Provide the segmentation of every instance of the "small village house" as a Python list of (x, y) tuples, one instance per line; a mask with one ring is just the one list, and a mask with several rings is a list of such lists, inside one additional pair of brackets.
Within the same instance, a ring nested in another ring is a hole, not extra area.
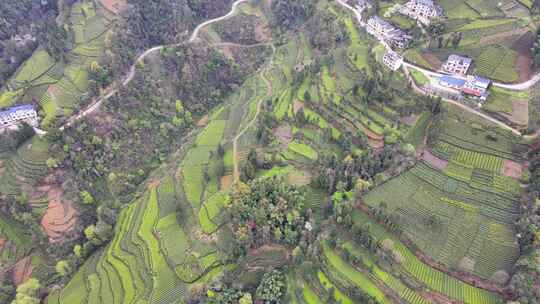
[(488, 89), (491, 84), (491, 80), (487, 79), (477, 76), (468, 76), (467, 80), (463, 86), (462, 91), (465, 94), (472, 97), (480, 99), (481, 101), (485, 101), (489, 95)]
[(403, 6), (400, 12), (405, 15), (413, 19), (418, 20), (421, 24), (429, 25), (432, 19), (439, 18), (443, 16), (443, 12), (441, 7), (434, 3), (433, 0), (410, 0)]
[(377, 16), (371, 16), (368, 20), (366, 29), (368, 33), (374, 36), (381, 41), (385, 41), (390, 44), (394, 46), (399, 48), (403, 48), (407, 47), (411, 37), (403, 31), (398, 28), (394, 27), (392, 24)]
[(465, 76), (467, 73), (472, 63), (472, 59), (470, 58), (458, 55), (453, 54), (448, 57), (447, 61), (443, 64), (442, 69), (443, 71), (447, 73), (456, 75)]
[(388, 50), (383, 57), (383, 61), (384, 65), (385, 65), (393, 71), (395, 71), (399, 69), (403, 63), (403, 57), (397, 53), (391, 50)]
[(37, 127), (39, 122), (37, 113), (33, 106), (29, 105), (22, 105), (9, 108), (4, 110), (0, 110), (0, 129), (8, 128), (12, 128), (16, 127), (23, 122), (25, 122), (32, 126)]
[(445, 75), (438, 78), (437, 79), (439, 85), (443, 87), (452, 89), (460, 91), (462, 90), (464, 86), (466, 81), (463, 79)]

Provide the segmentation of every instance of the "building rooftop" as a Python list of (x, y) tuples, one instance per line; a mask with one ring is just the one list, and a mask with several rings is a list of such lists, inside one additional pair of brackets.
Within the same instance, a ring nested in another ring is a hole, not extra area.
[(447, 61), (456, 61), (463, 65), (469, 65), (472, 63), (472, 59), (470, 58), (458, 55), (453, 54), (449, 56)]
[(0, 118), (7, 116), (8, 116), (19, 111), (35, 111), (34, 107), (31, 105), (21, 105), (19, 106), (15, 106), (4, 110), (0, 110)]
[(412, 0), (408, 2), (413, 3), (422, 4), (428, 6), (435, 6), (434, 2), (431, 0)]
[(491, 83), (491, 80), (489, 79), (483, 78), (479, 76), (474, 76), (474, 81), (476, 86), (486, 89), (488, 88)]
[(369, 22), (376, 23), (385, 28), (390, 29), (395, 29), (395, 28), (392, 24), (387, 21), (383, 19), (378, 16), (374, 15), (375, 16), (370, 17), (368, 21)]
[(466, 82), (465, 80), (445, 75), (446, 76), (443, 76), (439, 77), (439, 80), (447, 83), (454, 86), (459, 86), (459, 87), (463, 86)]

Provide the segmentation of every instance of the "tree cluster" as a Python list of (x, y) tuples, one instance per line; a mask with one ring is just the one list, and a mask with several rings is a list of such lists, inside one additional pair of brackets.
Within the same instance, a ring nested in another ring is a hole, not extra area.
[(510, 288), (513, 294), (520, 303), (525, 304), (535, 304), (540, 303), (540, 269), (538, 266), (538, 260), (540, 257), (540, 149), (537, 148), (530, 151), (528, 157), (530, 160), (529, 170), (531, 175), (528, 178), (529, 183), (527, 196), (522, 205), (521, 216), (516, 225), (518, 232), (518, 240), (520, 247), (521, 255), (514, 267), (514, 273), (510, 281)]
[(256, 179), (248, 184), (238, 183), (235, 188), (229, 210), (229, 214), (234, 232), (236, 241), (241, 249), (246, 250), (253, 247), (273, 242), (283, 244), (293, 248), (299, 244), (305, 247), (312, 241), (311, 231), (312, 227), (304, 208), (305, 199), (304, 194), (294, 187), (289, 185), (280, 178), (270, 178)]

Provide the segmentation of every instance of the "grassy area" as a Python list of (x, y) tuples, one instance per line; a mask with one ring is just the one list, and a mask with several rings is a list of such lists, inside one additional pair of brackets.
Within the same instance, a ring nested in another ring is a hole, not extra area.
[(359, 70), (366, 69), (368, 68), (367, 60), (368, 52), (369, 51), (365, 42), (365, 39), (361, 40), (357, 27), (353, 20), (349, 17), (344, 19), (345, 24), (351, 40), (351, 43), (348, 52), (348, 56), (350, 61), (354, 63), (355, 67)]
[(477, 19), (459, 28), (458, 31), (476, 30), (500, 25), (514, 22), (514, 20), (510, 19)]
[(410, 143), (417, 147), (422, 144), (425, 136), (428, 130), (427, 129), (431, 116), (430, 112), (424, 111), (417, 120), (415, 125), (409, 130), (405, 138), (405, 141)]
[(5, 91), (1, 93), (0, 98), (0, 109), (12, 106), (15, 102), (18, 97), (20, 96), (21, 92), (22, 91)]
[(310, 146), (296, 141), (292, 141), (288, 146), (290, 150), (307, 158), (311, 160), (317, 160), (318, 156), (318, 153)]
[(342, 304), (353, 304), (354, 302), (346, 295), (341, 292), (328, 278), (323, 272), (319, 270), (317, 273), (317, 278), (318, 276), (319, 281), (324, 287), (327, 290), (333, 289), (335, 299), (339, 301)]
[(410, 71), (411, 75), (418, 86), (423, 86), (428, 83), (430, 81), (428, 77), (427, 77), (421, 72), (414, 69), (413, 69), (411, 70)]

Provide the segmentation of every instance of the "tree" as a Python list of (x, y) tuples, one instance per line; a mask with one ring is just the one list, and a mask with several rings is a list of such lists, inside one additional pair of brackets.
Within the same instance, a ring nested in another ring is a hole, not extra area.
[(285, 287), (284, 276), (280, 271), (274, 270), (275, 271), (268, 272), (264, 274), (261, 282), (257, 288), (256, 293), (258, 298), (262, 299), (266, 303), (279, 303), (283, 295)]
[(252, 297), (250, 293), (244, 293), (244, 295), (240, 298), (239, 303), (240, 304), (252, 304), (253, 302)]
[(82, 200), (85, 205), (91, 205), (95, 203), (95, 201), (92, 195), (87, 191), (82, 191), (80, 194)]
[(76, 244), (73, 249), (74, 254), (78, 257), (81, 258), (82, 256), (82, 246), (80, 244)]
[(32, 278), (17, 287), (17, 292), (16, 297), (12, 304), (39, 304), (40, 300), (37, 293), (41, 286), (39, 280)]
[(55, 267), (56, 272), (61, 276), (64, 277), (68, 276), (71, 272), (71, 267), (68, 261), (64, 260), (59, 260)]

